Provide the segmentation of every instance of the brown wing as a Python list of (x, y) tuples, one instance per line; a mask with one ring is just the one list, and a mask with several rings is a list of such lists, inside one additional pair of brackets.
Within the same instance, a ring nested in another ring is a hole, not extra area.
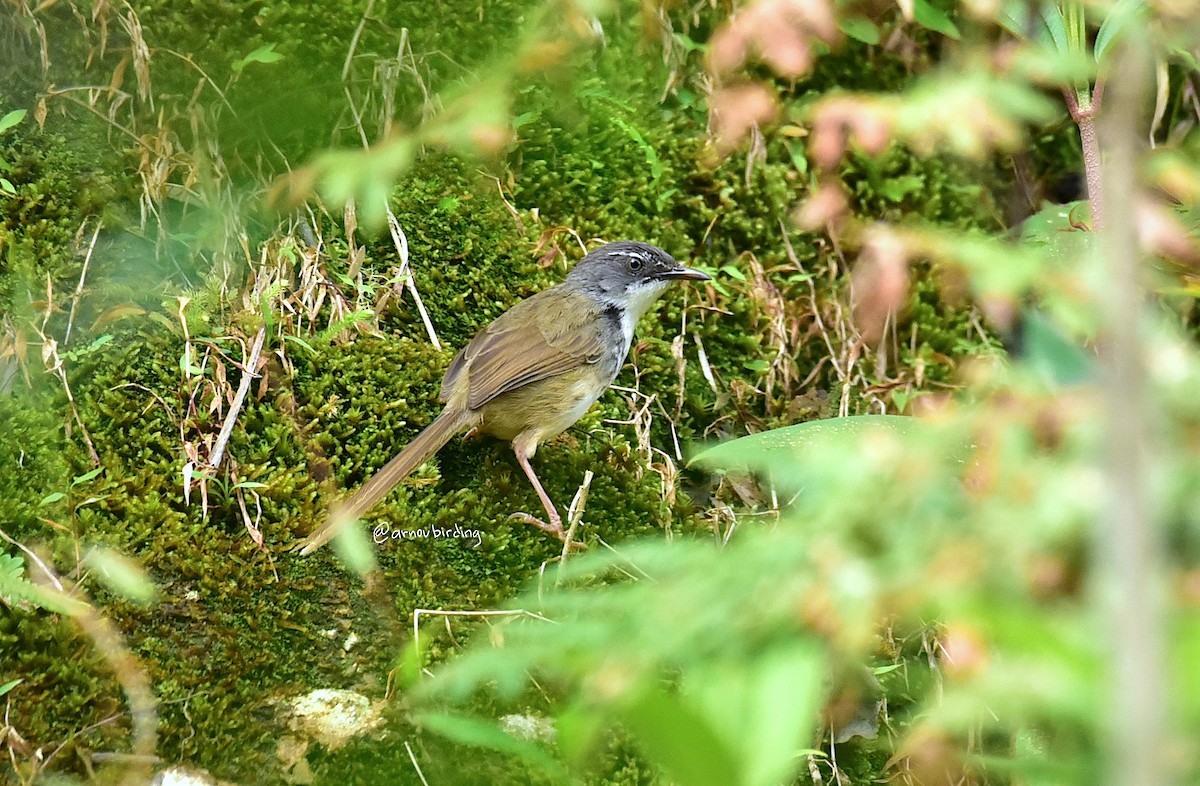
[(470, 409), (477, 409), (501, 394), (527, 384), (560, 374), (600, 358), (603, 347), (597, 305), (586, 297), (563, 291), (556, 287), (517, 303), (477, 335), (452, 361), (443, 380), (441, 398), (446, 401), (464, 373), (469, 386), (467, 404)]

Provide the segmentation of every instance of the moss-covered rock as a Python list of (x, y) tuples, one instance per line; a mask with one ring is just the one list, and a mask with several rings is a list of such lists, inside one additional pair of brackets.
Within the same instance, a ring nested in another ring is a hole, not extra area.
[[(569, 55), (555, 72), (528, 78), (514, 100), (519, 140), (492, 174), (430, 148), (392, 192), (391, 206), (408, 239), (412, 275), (444, 349), (434, 349), (407, 294), (376, 316), (377, 334), (332, 341), (301, 331), (296, 343), (269, 336), (267, 379), (254, 385), (237, 418), (224, 467), (185, 499), (183, 465), (207, 458), (241, 374), (232, 335), (252, 335), (261, 319), (234, 272), (209, 275), (210, 258), (177, 236), (176, 255), (153, 256), (150, 239), (133, 252), (104, 233), (72, 349), (105, 334), (112, 338), (68, 359), (66, 368), (80, 415), (100, 458), (100, 475), (71, 485), (93, 467), (57, 386), (0, 401), (0, 525), (71, 574), (89, 544), (108, 544), (142, 563), (162, 592), (159, 606), (138, 608), (85, 581), (99, 608), (116, 623), (149, 674), (160, 702), (160, 757), (188, 761), (238, 783), (279, 783), (280, 699), (320, 686), (348, 687), (381, 697), (408, 639), (415, 609), (468, 611), (495, 608), (533, 580), (561, 546), (510, 513), (542, 514), (537, 498), (505, 443), (453, 441), (368, 515), (368, 528), (384, 527), (377, 574), (366, 583), (343, 569), (328, 550), (304, 559), (286, 550), (320, 523), (335, 496), (365, 481), (437, 415), (439, 379), (452, 354), (512, 303), (561, 280), (581, 241), (641, 238), (713, 273), (712, 285), (674, 289), (640, 326), (632, 360), (616, 382), (656, 398), (637, 427), (627, 424), (647, 400), (613, 390), (567, 434), (541, 447), (533, 464), (563, 512), (588, 471), (594, 472), (581, 536), (589, 543), (702, 531), (701, 508), (670, 475), (689, 443), (826, 414), (841, 393), (821, 332), (844, 304), (848, 259), (826, 237), (792, 229), (789, 214), (808, 192), (811, 176), (799, 141), (768, 129), (760, 155), (714, 161), (703, 143), (706, 121), (700, 86), (686, 79), (664, 94), (672, 69), (695, 74), (699, 54), (662, 53), (628, 17), (606, 21), (606, 46)], [(189, 147), (226, 151), (234, 183), (280, 164), (257, 158), (267, 138), (298, 163), (333, 139), (358, 143), (342, 93), (341, 68), (362, 4), (177, 4), (146, 0), (135, 4), (152, 47), (155, 94), (166, 116), (184, 117), (198, 84), (204, 101), (210, 88), (196, 68), (164, 50), (185, 52), (227, 90), (230, 103)], [(60, 293), (79, 277), (75, 238), (86, 217), (105, 215), (114, 232), (137, 207), (121, 141), (89, 158), (53, 137), (24, 130), (1, 154), (16, 165), (17, 198), (0, 200), (0, 308), (26, 335), (47, 276)], [(0, 619), (0, 660), (26, 681), (10, 694), (14, 726), (34, 745), (52, 745), (123, 710), (119, 689), (86, 637), (53, 615), (23, 611)], [(443, 88), (512, 44), (534, 3), (503, 1), (472, 7), (378, 3), (360, 41), (353, 73), (395, 52), (397, 30), (407, 29), (417, 68), (394, 85), (400, 119), (416, 122), (428, 87)], [(842, 169), (855, 212), (863, 217), (995, 229), (991, 171), (895, 151), (878, 161), (854, 157)], [(319, 783), (419, 783), (404, 742), (409, 742), (431, 783), (537, 783), (521, 762), (453, 744), (420, 728), (397, 698), (379, 735), (307, 757)], [(926, 381), (949, 381), (955, 359), (989, 345), (965, 308), (946, 303), (930, 271), (917, 267), (899, 361), (924, 364)], [(909, 77), (908, 65), (891, 55), (856, 45), (823, 59), (809, 80), (777, 85), (788, 121), (800, 121), (812, 100), (834, 89), (895, 89)], [(356, 239), (365, 249), (362, 290), (349, 276), (348, 242), (339, 221), (325, 220), (320, 262), (335, 284), (370, 301), (401, 264), (389, 235)], [(625, 786), (659, 782), (626, 739), (617, 739), (591, 763), (589, 782)], [(479, 620), (458, 616), (422, 626), (424, 665), (452, 658)], [(81, 770), (70, 750), (123, 750), (128, 726), (109, 722), (76, 737), (58, 759), (62, 769)], [(192, 298), (186, 318), (193, 348), (220, 347), (227, 379), (186, 368), (177, 297)], [(231, 63), (269, 42), (286, 57), (282, 64), (250, 63), (230, 86)], [(877, 776), (884, 754), (864, 747), (841, 763), (862, 780)], [(673, 21), (702, 41), (719, 15), (703, 9), (699, 19)], [(165, 207), (167, 226), (186, 227), (197, 211), (183, 202)], [(134, 304), (123, 319), (93, 320), (112, 304)], [(268, 231), (246, 219), (245, 242), (254, 259), (253, 239)], [(538, 696), (514, 710), (542, 709), (548, 699)], [(566, 255), (545, 257), (551, 238)]]

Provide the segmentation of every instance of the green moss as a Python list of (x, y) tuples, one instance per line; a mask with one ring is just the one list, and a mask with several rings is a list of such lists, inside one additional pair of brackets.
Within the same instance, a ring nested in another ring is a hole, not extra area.
[[(562, 270), (542, 271), (535, 260), (510, 211), (504, 206), (495, 182), (480, 175), (463, 162), (452, 158), (429, 156), (394, 190), (392, 208), (409, 242), (410, 262), (418, 290), (441, 342), (456, 351), (467, 343), (476, 333), (514, 303), (561, 280)], [(426, 332), (411, 297), (405, 296), (398, 305), (382, 316), (383, 328), (426, 341)], [(400, 265), (392, 239), (386, 232), (372, 244), (368, 266), (381, 273)]]
[[(542, 510), (505, 443), (453, 441), (370, 514), (369, 522), (432, 535), (385, 542), (378, 551), (386, 597), (368, 592), (325, 551), (304, 560), (285, 550), (322, 521), (331, 499), (367, 479), (437, 415), (439, 378), (453, 353), (512, 303), (563, 279), (567, 260), (540, 267), (533, 248), (542, 232), (571, 228), (584, 240), (630, 238), (652, 241), (716, 274), (714, 289), (678, 287), (639, 325), (639, 345), (617, 382), (655, 396), (650, 442), (678, 462), (674, 445), (820, 415), (837, 380), (828, 365), (802, 389), (799, 383), (829, 354), (815, 327), (815, 313), (844, 295), (846, 262), (823, 236), (792, 230), (788, 216), (809, 190), (803, 146), (768, 132), (763, 156), (748, 167), (744, 153), (714, 165), (706, 156), (703, 93), (689, 82), (659, 102), (669, 72), (635, 23), (609, 23), (606, 47), (580, 53), (516, 97), (520, 142), (496, 171), (523, 224), (518, 225), (493, 181), (470, 165), (431, 150), (392, 192), (392, 207), (408, 237), (413, 275), (445, 350), (433, 350), (408, 295), (379, 316), (383, 337), (358, 337), (346, 346), (312, 339), (313, 354), (288, 345), (295, 377), (273, 370), (265, 394), (255, 385), (233, 429), (226, 474), (210, 482), (207, 515), (181, 492), (186, 441), (204, 458), (224, 416), (182, 379), (177, 315), (155, 304), (186, 292), (165, 282), (207, 272), (203, 253), (159, 261), (145, 248), (101, 244), (94, 270), (112, 291), (96, 302), (137, 302), (153, 314), (109, 326), (113, 341), (67, 364), (80, 411), (101, 457), (102, 475), (72, 490), (69, 479), (91, 469), (77, 431), (64, 438), (67, 417), (58, 393), (0, 400), (0, 516), (20, 538), (42, 543), (65, 573), (89, 543), (110, 544), (142, 562), (163, 592), (161, 606), (136, 609), (86, 584), (145, 664), (160, 699), (162, 758), (193, 762), (237, 783), (275, 782), (275, 743), (283, 731), (276, 700), (320, 686), (352, 687), (379, 697), (408, 635), (413, 609), (482, 610), (504, 603), (560, 550), (557, 543), (508, 514)], [(230, 168), (243, 167), (267, 135), (296, 163), (334, 139), (358, 144), (344, 111), (340, 71), (362, 4), (177, 4), (145, 0), (137, 5), (155, 54), (153, 88), (167, 114), (188, 105), (200, 75), (161, 50), (184, 51), (224, 86), (233, 61), (265, 43), (277, 43), (285, 62), (248, 65), (228, 93), (233, 108), (215, 124)], [(31, 134), (2, 153), (17, 164), (18, 197), (0, 201), (0, 313), (25, 315), (49, 275), (61, 293), (79, 276), (74, 236), (88, 215), (133, 213), (132, 186), (110, 186), (127, 159), (98, 144), (94, 158), (80, 157), (56, 137)], [(625, 394), (611, 390), (574, 430), (542, 447), (534, 463), (550, 495), (564, 511), (587, 471), (594, 471), (583, 536), (593, 542), (700, 530), (697, 505), (682, 494), (670, 505), (634, 442), (630, 413)], [(0, 655), (27, 681), (13, 693), (15, 726), (33, 745), (50, 745), (121, 710), (119, 690), (87, 640), (55, 617), (22, 613), (0, 619)], [(854, 157), (843, 170), (857, 213), (868, 218), (995, 228), (990, 171), (894, 151), (877, 162)], [(408, 28), (423, 80), (436, 91), (512, 43), (530, 3), (505, 1), (460, 8), (381, 3), (359, 44), (362, 61), (394, 55), (397, 29)], [(430, 783), (535, 783), (528, 767), (506, 758), (454, 745), (416, 727), (396, 700), (384, 731), (338, 752), (314, 751), (309, 758), (319, 782), (418, 783), (403, 742), (411, 741)], [(928, 381), (949, 381), (955, 359), (985, 346), (965, 309), (945, 303), (929, 270), (917, 267), (907, 325), (917, 327), (916, 353), (904, 348), (901, 364), (925, 363)], [(813, 100), (833, 89), (893, 90), (909, 77), (908, 65), (886, 54), (851, 47), (821, 60), (809, 80), (777, 85), (788, 120), (799, 121)], [(618, 739), (593, 762), (587, 782), (625, 786), (659, 782), (626, 740)], [(195, 334), (220, 335), (250, 322), (226, 311), (240, 293), (194, 294), (189, 324)], [(423, 626), (425, 664), (452, 658), (478, 622), (462, 618)], [(380, 287), (399, 263), (389, 236), (366, 238), (365, 278)], [(866, 745), (838, 757), (857, 782), (876, 777), (887, 755)], [(73, 742), (79, 748), (121, 750), (128, 729), (108, 723)], [(396, 87), (400, 121), (417, 118), (421, 89), (409, 74)], [(244, 480), (264, 484), (246, 495), (247, 511), (263, 532), (265, 551), (252, 544), (233, 485)], [(334, 277), (347, 267), (339, 225), (322, 227)], [(705, 41), (715, 16), (705, 9), (696, 28), (678, 15), (677, 28)], [(683, 381), (670, 347), (686, 318)], [(431, 536), (457, 526), (480, 530), (480, 540)], [(718, 383), (715, 393), (700, 369), (698, 338)], [(673, 62), (683, 74), (697, 72), (698, 53)], [(69, 490), (69, 498), (42, 507), (43, 496)], [(577, 243), (562, 233), (559, 244), (577, 259)], [(803, 270), (797, 270), (784, 244), (785, 231)], [(781, 358), (775, 326), (789, 335)], [(351, 631), (360, 639), (348, 653), (342, 646)], [(47, 528), (38, 517), (53, 517), (64, 529)]]
[(99, 170), (93, 158), (84, 156), (61, 136), (39, 132), (30, 124), (24, 124), (0, 137), (0, 157), (12, 166), (4, 175), (14, 186), (16, 194), (0, 196), (0, 314), (17, 313), (25, 317), (29, 301), (45, 299), (48, 277), (61, 298), (67, 281), (76, 283), (83, 257), (75, 252), (77, 243), (86, 243), (88, 238), (78, 237), (85, 220), (108, 216), (106, 202), (113, 195), (110, 177)]
[[(54, 743), (46, 752), (71, 739), (62, 752), (62, 764), (69, 766), (78, 749), (106, 750), (126, 737), (129, 728), (125, 719), (107, 723), (85, 731), (86, 727), (122, 713), (124, 708), (123, 697), (109, 665), (94, 648), (93, 644), (72, 622), (44, 612), (7, 611), (0, 615), (0, 652), (4, 678), (22, 678), (22, 683), (5, 697), (10, 723), (25, 740), (35, 746)], [(7, 775), (6, 768), (0, 768), (0, 773)]]
[(0, 431), (0, 527), (16, 539), (39, 538), (47, 534), (45, 526), (38, 521), (39, 517), (52, 515), (58, 508), (43, 506), (40, 500), (55, 492), (66, 492), (70, 478), (63, 456), (62, 432), (65, 415), (61, 409), (61, 402), (47, 392), (22, 392), (19, 396), (0, 395), (0, 421), (4, 426)]

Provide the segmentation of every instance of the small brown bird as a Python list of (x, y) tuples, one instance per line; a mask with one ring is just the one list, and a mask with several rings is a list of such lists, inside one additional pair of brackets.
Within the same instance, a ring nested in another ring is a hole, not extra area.
[(545, 522), (528, 515), (521, 518), (564, 540), (561, 518), (529, 462), (541, 443), (569, 428), (596, 402), (616, 377), (630, 349), (636, 323), (674, 280), (709, 280), (705, 273), (679, 264), (666, 251), (646, 243), (623, 241), (603, 245), (585, 256), (562, 283), (516, 304), (479, 333), (452, 361), (443, 378), (440, 399), (446, 404), (442, 414), (354, 494), (334, 507), (326, 523), (307, 538), (300, 554), (308, 554), (330, 540), (343, 526), (360, 518), (396, 485), (456, 435), (467, 430), (510, 441), (518, 461), (536, 491), (549, 519)]

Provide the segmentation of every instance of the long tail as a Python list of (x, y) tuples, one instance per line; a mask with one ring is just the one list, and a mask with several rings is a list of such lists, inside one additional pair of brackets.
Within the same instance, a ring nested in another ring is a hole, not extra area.
[(306, 555), (316, 550), (333, 538), (346, 524), (354, 522), (371, 509), (390, 492), (392, 488), (433, 455), (454, 436), (472, 423), (472, 414), (461, 412), (453, 412), (447, 409), (432, 423), (421, 432), (402, 450), (350, 497), (334, 505), (326, 522), (306, 539), (299, 554)]

